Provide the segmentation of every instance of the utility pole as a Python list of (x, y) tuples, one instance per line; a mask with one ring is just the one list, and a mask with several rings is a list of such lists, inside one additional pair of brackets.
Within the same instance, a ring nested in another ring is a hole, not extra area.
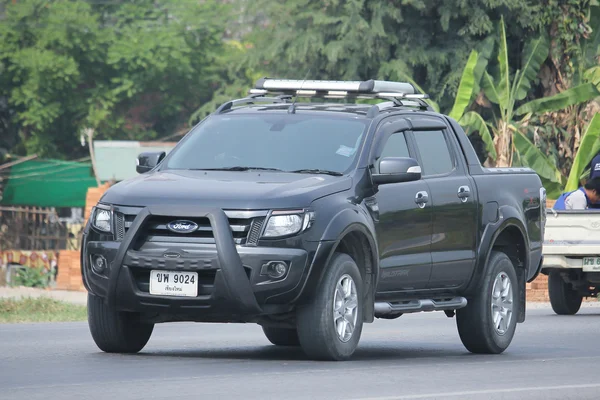
[(84, 133), (87, 139), (90, 156), (95, 179), (96, 179), (97, 185), (98, 186), (100, 186), (100, 181), (98, 177), (96, 165), (95, 156), (93, 149), (93, 141), (94, 129), (90, 128), (84, 128)]

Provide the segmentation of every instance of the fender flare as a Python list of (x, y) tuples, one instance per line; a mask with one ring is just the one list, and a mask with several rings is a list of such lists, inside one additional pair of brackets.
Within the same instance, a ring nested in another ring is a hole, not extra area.
[(498, 211), (499, 216), (497, 220), (486, 225), (482, 233), (477, 253), (477, 257), (473, 274), (466, 289), (466, 293), (471, 294), (476, 290), (488, 268), (488, 262), (493, 247), (501, 233), (507, 228), (512, 227), (517, 228), (524, 240), (525, 247), (524, 252), (524, 262), (525, 268), (527, 271), (530, 256), (527, 238), (527, 230), (521, 219), (519, 212), (515, 207), (508, 205), (500, 207)]
[(353, 232), (359, 232), (367, 238), (372, 262), (372, 271), (366, 271), (366, 282), (364, 282), (367, 292), (366, 294), (370, 300), (365, 306), (365, 321), (373, 322), (374, 316), (374, 302), (375, 292), (379, 275), (379, 255), (375, 237), (375, 230), (372, 222), (363, 210), (346, 208), (335, 215), (325, 229), (314, 257), (309, 267), (304, 284), (294, 302), (302, 303), (313, 296), (324, 273), (326, 267), (335, 253), (340, 243), (345, 236)]

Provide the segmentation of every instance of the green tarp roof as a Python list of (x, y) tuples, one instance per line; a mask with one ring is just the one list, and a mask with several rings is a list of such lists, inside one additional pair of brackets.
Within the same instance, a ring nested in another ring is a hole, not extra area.
[(0, 170), (4, 186), (0, 205), (12, 205), (46, 207), (85, 207), (85, 201), (88, 188), (97, 186), (90, 163), (73, 162), (56, 160), (36, 160), (28, 161), (12, 166), (9, 175)]

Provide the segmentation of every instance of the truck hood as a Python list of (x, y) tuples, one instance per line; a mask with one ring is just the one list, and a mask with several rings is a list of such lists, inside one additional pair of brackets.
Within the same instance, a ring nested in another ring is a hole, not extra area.
[(351, 178), (344, 176), (314, 175), (257, 171), (215, 171), (167, 170), (140, 175), (112, 186), (104, 195), (100, 201), (104, 203), (127, 206), (156, 206), (161, 205), (184, 206), (195, 205), (201, 207), (218, 207), (224, 209), (266, 209), (299, 208), (309, 206), (313, 200), (351, 188)]

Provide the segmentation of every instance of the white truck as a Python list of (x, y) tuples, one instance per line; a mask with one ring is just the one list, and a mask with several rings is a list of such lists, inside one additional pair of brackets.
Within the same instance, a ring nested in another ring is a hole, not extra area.
[(559, 211), (548, 208), (543, 246), (543, 254), (544, 258), (541, 273), (548, 275), (548, 288), (551, 305), (555, 313), (561, 315), (572, 315), (578, 312), (584, 297), (597, 297), (600, 290), (600, 210), (595, 209), (576, 211)]

